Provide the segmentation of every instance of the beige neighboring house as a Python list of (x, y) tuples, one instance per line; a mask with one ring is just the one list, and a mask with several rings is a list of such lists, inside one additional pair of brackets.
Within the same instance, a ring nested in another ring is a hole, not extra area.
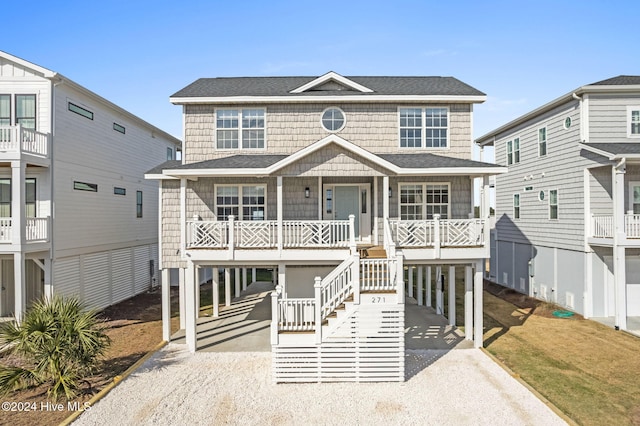
[(143, 173), (158, 162), (175, 157), (180, 141), (58, 73), (0, 51), (0, 316), (21, 315), (32, 301), (44, 295), (58, 294), (80, 296), (90, 307), (103, 308), (149, 289), (154, 283), (158, 282), (157, 216), (158, 194), (155, 185), (143, 179)]
[[(171, 103), (183, 106), (184, 136), (182, 161), (165, 163), (147, 172), (147, 178), (160, 180), (161, 204), (161, 268), (164, 274), (164, 338), (169, 340), (169, 269), (179, 269), (181, 278), (181, 327), (185, 328), (187, 346), (193, 352), (198, 349), (196, 327), (198, 270), (225, 268), (225, 305), (230, 303), (254, 268), (274, 268), (278, 285), (272, 295), (271, 338), (275, 381), (372, 380), (404, 381), (404, 314), (405, 296), (433, 306), (455, 325), (455, 306), (443, 306), (445, 292), (454, 301), (453, 279), (457, 267), (466, 271), (465, 314), (466, 338), (482, 346), (482, 266), (489, 253), (488, 203), (483, 203), (481, 218), (473, 218), (473, 180), (480, 177), (488, 200), (488, 177), (506, 171), (503, 167), (472, 160), (473, 105), (484, 102), (485, 94), (452, 77), (347, 77), (331, 72), (319, 77), (202, 78), (171, 96)], [(219, 296), (214, 283), (214, 316), (218, 314)], [(332, 355), (339, 354), (345, 362), (331, 365)], [(235, 289), (229, 283), (234, 275)]]

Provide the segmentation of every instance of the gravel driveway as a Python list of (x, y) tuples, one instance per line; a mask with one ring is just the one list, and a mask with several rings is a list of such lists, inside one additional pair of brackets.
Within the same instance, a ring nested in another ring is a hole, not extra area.
[(76, 421), (73, 425), (193, 425), (204, 424), (227, 425), (408, 425), (443, 424), (528, 425), (560, 425), (565, 423), (544, 404), (481, 351), (474, 349), (408, 351), (406, 368), (409, 380), (403, 383), (359, 384), (355, 383), (303, 384), (272, 384), (270, 375), (271, 353), (198, 353), (192, 355), (185, 351), (183, 345), (168, 344)]

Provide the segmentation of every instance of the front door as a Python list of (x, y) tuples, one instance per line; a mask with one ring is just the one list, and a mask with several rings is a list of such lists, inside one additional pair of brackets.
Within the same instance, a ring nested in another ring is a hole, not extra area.
[(335, 186), (335, 220), (348, 220), (350, 215), (355, 215), (355, 230), (356, 238), (360, 236), (359, 219), (360, 215), (359, 210), (359, 186)]

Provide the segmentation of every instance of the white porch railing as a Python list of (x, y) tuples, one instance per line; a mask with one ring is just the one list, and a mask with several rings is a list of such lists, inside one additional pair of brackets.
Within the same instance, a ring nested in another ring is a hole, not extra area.
[(25, 229), (25, 238), (26, 242), (44, 242), (49, 240), (49, 223), (50, 221), (48, 216), (44, 218), (26, 218)]
[(393, 242), (399, 247), (465, 247), (482, 246), (485, 244), (484, 237), (484, 220), (480, 219), (449, 219), (441, 220), (437, 216), (432, 220), (407, 220), (389, 219), (389, 226)]
[(7, 152), (12, 152), (27, 153), (44, 157), (48, 157), (49, 153), (49, 134), (38, 132), (34, 130), (24, 128), (20, 126), (0, 126), (0, 151)]
[[(196, 220), (187, 222), (187, 248), (228, 248), (232, 250), (238, 248), (278, 248), (278, 221), (236, 221), (231, 215), (228, 221), (202, 221)], [(347, 248), (355, 245), (352, 220), (345, 221), (282, 221), (282, 248)]]
[(396, 289), (397, 275), (397, 260), (393, 258), (388, 259), (362, 259), (360, 263), (360, 277), (361, 283), (360, 287), (362, 291), (391, 291)]
[[(614, 220), (613, 215), (595, 214), (592, 215), (591, 232), (593, 238), (613, 238), (614, 234)], [(624, 231), (626, 235), (626, 238), (632, 239), (636, 239), (640, 238), (640, 215), (636, 214), (624, 214)]]
[(277, 300), (275, 314), (277, 327), (279, 331), (314, 331), (316, 322), (315, 311), (316, 302), (314, 298), (296, 298), (294, 299), (282, 298)]
[(314, 286), (316, 293), (316, 300), (320, 300), (320, 321), (322, 321), (347, 299), (358, 287), (353, 285), (357, 278), (353, 266), (358, 264), (359, 254), (354, 254), (344, 261), (323, 279), (316, 277), (316, 281)]
[[(49, 217), (39, 218), (25, 218), (24, 226), (25, 226), (25, 243), (38, 242), (45, 242), (49, 241), (50, 219)], [(0, 218), (0, 243), (11, 243), (14, 241), (12, 231), (13, 231), (11, 218)]]

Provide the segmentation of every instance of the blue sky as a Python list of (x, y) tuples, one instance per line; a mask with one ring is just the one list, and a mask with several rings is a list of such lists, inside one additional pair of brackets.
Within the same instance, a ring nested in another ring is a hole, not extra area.
[(275, 1), (155, 1), (139, 0), (94, 2), (90, 1), (42, 2), (27, 12), (19, 1), (3, 4), (3, 34), (0, 49), (62, 74), (176, 136), (181, 137), (181, 108), (167, 102), (170, 95), (198, 78), (224, 76), (321, 75), (331, 70), (344, 75), (432, 75), (453, 76), (488, 94), (488, 101), (475, 107), (474, 138), (580, 86), (622, 74), (640, 74), (639, 24), (640, 2), (636, 1), (454, 1)]

